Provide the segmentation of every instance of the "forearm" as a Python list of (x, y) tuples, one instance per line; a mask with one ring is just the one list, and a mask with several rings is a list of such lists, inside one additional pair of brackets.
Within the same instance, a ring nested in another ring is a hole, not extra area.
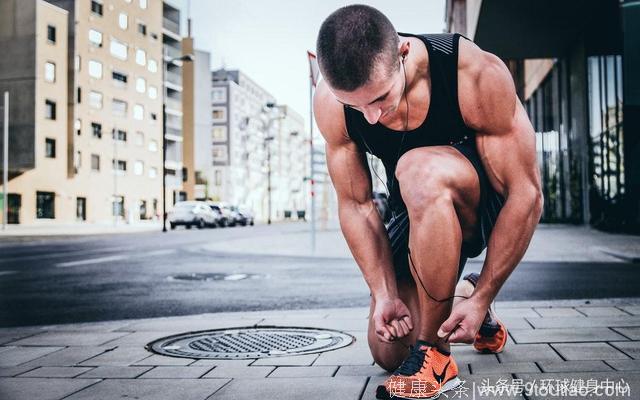
[(387, 234), (383, 223), (373, 202), (362, 204), (355, 202), (343, 202), (339, 207), (339, 218), (342, 231), (353, 256), (361, 271), (367, 284), (371, 291), (374, 298), (391, 297), (398, 297), (395, 274), (393, 267), (391, 250)]
[(479, 281), (472, 297), (488, 307), (495, 298), (498, 292), (524, 255), (539, 221), (542, 209), (542, 200), (537, 194), (514, 194), (507, 199), (498, 217), (489, 241), (485, 260)]

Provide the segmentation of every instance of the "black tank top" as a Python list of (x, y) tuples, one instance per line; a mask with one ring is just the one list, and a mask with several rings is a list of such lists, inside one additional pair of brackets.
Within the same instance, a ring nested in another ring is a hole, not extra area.
[(475, 146), (475, 132), (466, 126), (460, 112), (457, 93), (458, 50), (459, 34), (434, 34), (418, 35), (399, 33), (400, 36), (420, 38), (425, 44), (429, 57), (429, 70), (431, 77), (431, 95), (429, 109), (423, 123), (415, 129), (406, 131), (404, 140), (402, 131), (396, 131), (388, 128), (379, 123), (370, 126), (361, 112), (346, 106), (344, 110), (347, 132), (363, 153), (367, 152), (381, 159), (385, 168), (390, 192), (390, 202), (393, 209), (398, 210), (404, 207), (397, 182), (393, 186), (396, 165), (400, 156), (412, 149), (420, 147), (442, 145), (449, 145), (469, 140)]

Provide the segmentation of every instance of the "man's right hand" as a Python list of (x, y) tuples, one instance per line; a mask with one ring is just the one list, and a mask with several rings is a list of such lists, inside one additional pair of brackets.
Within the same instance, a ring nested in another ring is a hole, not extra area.
[(388, 343), (393, 343), (394, 341), (407, 335), (413, 330), (413, 326), (409, 309), (407, 307), (400, 298), (390, 298), (376, 299), (375, 307), (372, 316), (377, 337), (383, 342)]

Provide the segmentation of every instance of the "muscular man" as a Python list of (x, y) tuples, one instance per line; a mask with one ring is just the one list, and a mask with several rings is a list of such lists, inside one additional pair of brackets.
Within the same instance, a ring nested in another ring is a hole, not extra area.
[[(319, 85), (313, 101), (317, 123), (326, 140), (328, 168), (338, 195), (341, 230), (372, 294), (368, 340), (375, 362), (392, 373), (378, 394), (413, 399), (430, 399), (459, 385), (457, 367), (450, 353), (449, 342), (473, 343), (480, 352), (501, 352), (507, 339), (506, 329), (489, 306), (524, 254), (541, 214), (543, 204), (536, 160), (534, 131), (516, 94), (509, 71), (499, 58), (482, 50), (471, 41), (456, 34), (417, 35), (397, 33), (389, 20), (379, 11), (368, 6), (356, 5), (338, 9), (323, 22), (317, 40), (318, 62), (324, 79)], [(366, 153), (379, 157), (385, 166), (393, 217), (386, 229), (372, 201), (371, 182)], [(469, 274), (457, 284), (467, 258), (479, 255), (487, 247), (487, 253), (481, 274)]]

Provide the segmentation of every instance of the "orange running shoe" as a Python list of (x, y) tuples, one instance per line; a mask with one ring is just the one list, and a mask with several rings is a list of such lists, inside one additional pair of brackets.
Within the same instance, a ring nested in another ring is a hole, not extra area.
[[(506, 344), (508, 336), (506, 326), (497, 317), (491, 306), (489, 309), (481, 326), (475, 337), (473, 345), (476, 350), (483, 353), (498, 353), (502, 352)], [(476, 273), (471, 273), (462, 278), (468, 281), (475, 287), (477, 284), (480, 275)]]
[(438, 398), (441, 393), (454, 389), (463, 383), (458, 377), (458, 368), (455, 361), (450, 353), (446, 353), (438, 349), (428, 342), (419, 340), (416, 345), (412, 347), (409, 356), (395, 372), (381, 385), (377, 388), (376, 399), (417, 399), (426, 400)]

